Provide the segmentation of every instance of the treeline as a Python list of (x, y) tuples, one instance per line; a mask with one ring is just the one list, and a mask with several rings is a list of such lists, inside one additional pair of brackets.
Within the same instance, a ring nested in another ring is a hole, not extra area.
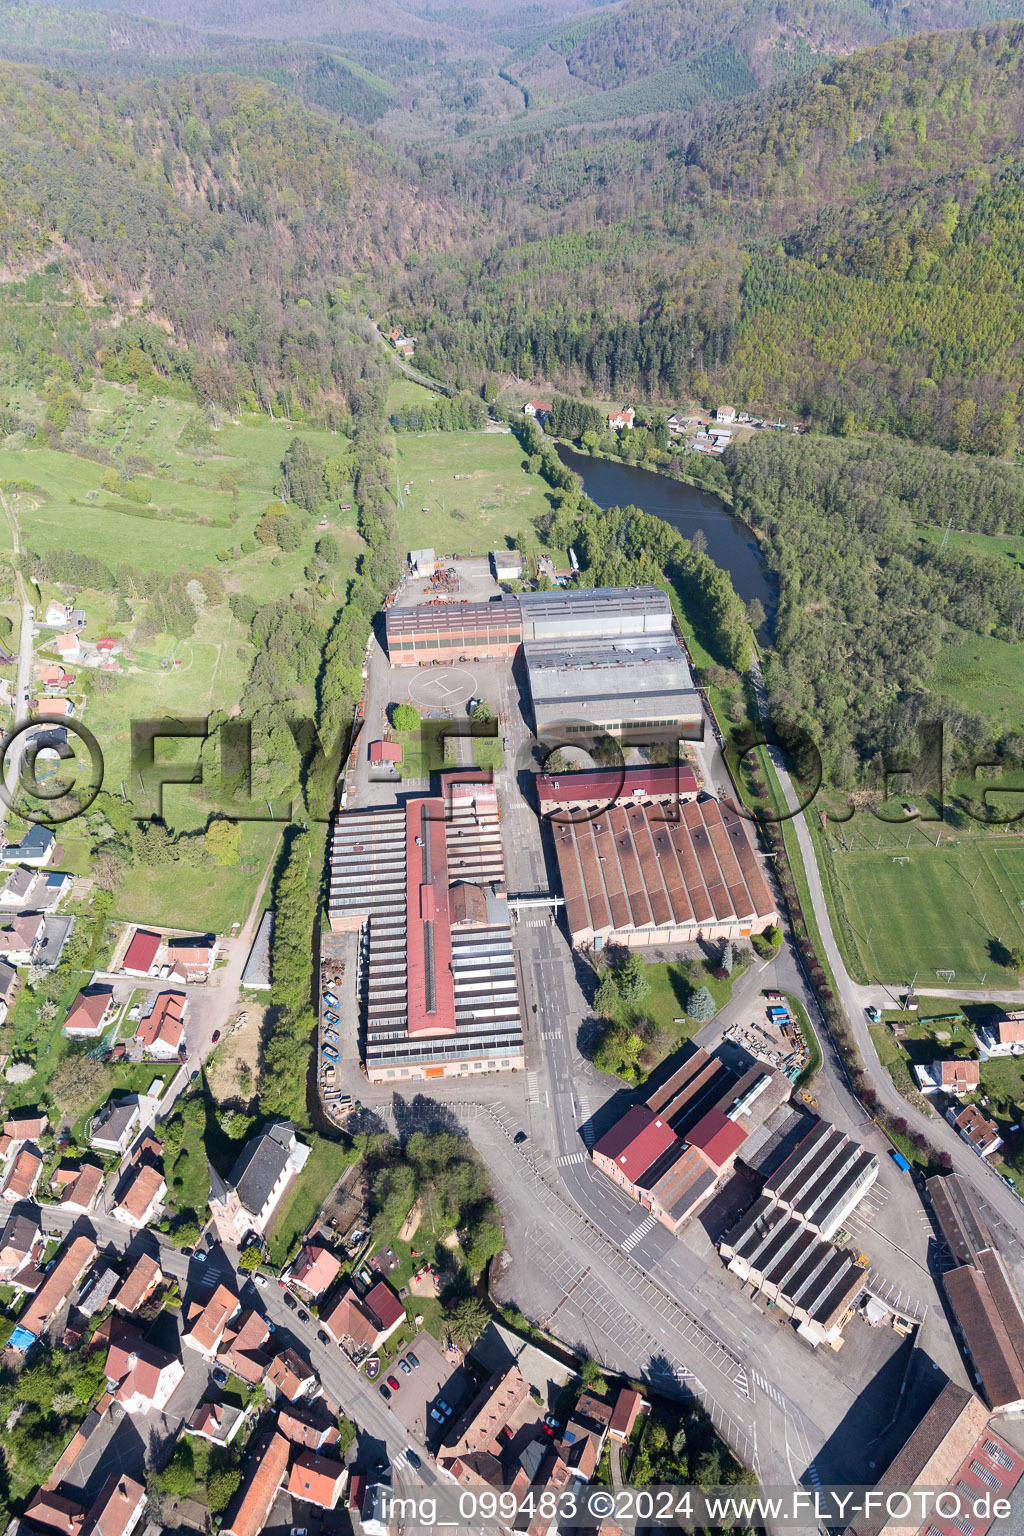
[(259, 1108), (267, 1117), (289, 1118), (299, 1124), (308, 1124), (306, 1078), (317, 1017), (312, 1007), (313, 937), (319, 900), (323, 835), (291, 827), (286, 834), (286, 847), (271, 891), (274, 918), (270, 957), (271, 990), (269, 1031), (263, 1043)]
[(397, 432), (444, 432), (482, 429), (487, 419), (487, 408), (481, 398), (464, 393), (458, 393), (452, 398), (440, 397), (425, 407), (403, 406), (390, 415), (390, 425)]
[(219, 577), (208, 569), (178, 571), (169, 576), (159, 571), (121, 563), (114, 570), (95, 557), (69, 549), (52, 549), (42, 554), (30, 554), (27, 561), (29, 574), (36, 583), (55, 583), (75, 591), (84, 588), (118, 595), (113, 615), (115, 622), (126, 622), (134, 616), (131, 604), (143, 603), (136, 624), (136, 635), (142, 640), (165, 632), (179, 639), (189, 638), (194, 633), (202, 608), (224, 601), (224, 589)]
[[(984, 716), (942, 696), (930, 685), (941, 643), (950, 626), (1016, 643), (1024, 633), (1024, 574), (1015, 562), (922, 536), (916, 525), (923, 517), (930, 524), (955, 505), (957, 520), (988, 527), (1018, 519), (1021, 494), (1005, 466), (955, 460), (936, 451), (891, 444), (763, 433), (740, 449), (730, 448), (724, 456), (739, 515), (756, 529), (781, 586), (773, 646), (763, 664), (775, 720), (804, 730), (819, 747), (828, 779), (844, 786), (877, 769), (883, 755), (915, 755), (918, 720), (942, 718), (950, 751), (957, 761), (990, 745), (1017, 757), (1024, 752), (1024, 732), (1016, 730), (992, 742), (992, 727)], [(965, 485), (971, 487), (970, 503), (956, 502)]]

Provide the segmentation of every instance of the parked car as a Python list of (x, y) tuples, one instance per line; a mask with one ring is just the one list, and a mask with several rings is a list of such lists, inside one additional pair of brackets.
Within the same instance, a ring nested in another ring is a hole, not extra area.
[(401, 1384), (397, 1378), (393, 1374), (386, 1377), (387, 1385), (394, 1391), (399, 1391)]
[(430, 1418), (439, 1424), (443, 1424), (445, 1422), (444, 1415), (439, 1412), (435, 1407), (430, 1410)]
[(220, 1388), (224, 1388), (227, 1383), (227, 1374), (222, 1370), (218, 1369), (213, 1371), (213, 1382)]
[(284, 1297), (284, 1304), (292, 1310), (297, 1309), (297, 1300), (286, 1289)]
[(381, 1383), (378, 1389), (381, 1396), (386, 1400), (390, 1400), (392, 1395), (391, 1391), (386, 1383)]
[(515, 1145), (521, 1145), (526, 1142), (528, 1138), (526, 1131), (521, 1130), (516, 1133), (513, 1139)]
[(398, 1367), (404, 1375), (409, 1376), (412, 1372), (412, 1368), (404, 1358), (398, 1361)]
[(259, 1271), (253, 1273), (252, 1278), (255, 1284), (264, 1289), (267, 1285), (267, 1277)]
[(200, 1074), (198, 1068), (191, 1073), (190, 1078), (190, 1082), (194, 1082), (198, 1079)]
[(420, 1363), (417, 1357), (412, 1351), (408, 1351), (406, 1356), (407, 1362), (415, 1369), (419, 1369)]
[(196, 1262), (205, 1263), (207, 1260), (207, 1252), (196, 1250), (193, 1255)]
[(879, 1023), (882, 1019), (882, 1014), (880, 1009), (873, 1005), (867, 1007), (866, 1011), (868, 1019), (873, 1023)]
[(332, 1342), (329, 1336), (324, 1329), (320, 1329), (317, 1334), (317, 1340), (326, 1346), (329, 1346)]
[(298, 1320), (305, 1324), (309, 1324), (309, 1315), (307, 1312), (300, 1308), (297, 1313)]
[(214, 1044), (220, 1040), (221, 1036), (221, 1030), (217, 1030), (213, 1032), (211, 1039)]
[(445, 1418), (451, 1417), (453, 1411), (452, 1407), (447, 1404), (443, 1399), (437, 1398), (437, 1406), (441, 1411)]
[(417, 1469), (421, 1467), (421, 1460), (412, 1447), (406, 1447), (406, 1458), (410, 1466)]

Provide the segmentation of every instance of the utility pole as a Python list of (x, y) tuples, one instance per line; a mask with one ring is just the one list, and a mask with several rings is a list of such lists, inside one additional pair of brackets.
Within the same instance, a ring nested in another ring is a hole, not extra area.
[(947, 542), (953, 519), (951, 515), (948, 521), (940, 547), (940, 551), (945, 549)]

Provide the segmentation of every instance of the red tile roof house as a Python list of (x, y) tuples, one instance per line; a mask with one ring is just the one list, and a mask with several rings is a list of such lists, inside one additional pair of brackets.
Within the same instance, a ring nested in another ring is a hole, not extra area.
[(151, 1162), (143, 1161), (129, 1171), (111, 1211), (112, 1218), (135, 1230), (140, 1230), (153, 1220), (160, 1208), (167, 1191), (163, 1170)]
[(65, 1182), (58, 1202), (63, 1209), (80, 1214), (91, 1214), (95, 1208), (104, 1180), (103, 1170), (94, 1164), (86, 1163), (78, 1170), (64, 1170), (73, 1172), (73, 1178)]
[(322, 1297), (337, 1278), (342, 1264), (325, 1245), (312, 1241), (304, 1245), (286, 1276), (292, 1284), (300, 1287), (314, 1299)]
[(293, 1462), (287, 1488), (291, 1497), (323, 1509), (334, 1509), (345, 1488), (347, 1479), (347, 1469), (341, 1462), (319, 1456), (314, 1451), (302, 1450)]
[(183, 1335), (183, 1343), (211, 1360), (220, 1348), (229, 1323), (240, 1308), (238, 1297), (223, 1284), (219, 1284), (205, 1303), (193, 1303), (188, 1312), (188, 1326)]
[(43, 1110), (33, 1109), (15, 1110), (12, 1116), (4, 1123), (3, 1132), (14, 1142), (36, 1139), (44, 1134), (49, 1126), (49, 1117)]
[(162, 935), (143, 929), (136, 929), (123, 958), (120, 969), (123, 973), (143, 978), (150, 975), (163, 940)]
[(133, 1260), (132, 1267), (111, 1297), (111, 1305), (118, 1311), (130, 1316), (135, 1314), (163, 1283), (164, 1275), (158, 1262), (147, 1254), (142, 1254)]
[(76, 1038), (93, 1039), (101, 1036), (116, 1009), (112, 987), (99, 985), (89, 987), (80, 991), (73, 1002), (63, 1025), (63, 1033)]
[(271, 1358), (264, 1350), (270, 1339), (270, 1332), (261, 1314), (249, 1308), (233, 1319), (230, 1327), (224, 1332), (217, 1360), (218, 1365), (246, 1382), (254, 1385), (262, 1381), (271, 1364)]
[(186, 995), (182, 992), (168, 991), (158, 995), (149, 1014), (138, 1023), (134, 1038), (134, 1044), (155, 1058), (171, 1060), (177, 1057), (185, 1032), (184, 1019), (187, 1003)]
[(269, 1433), (257, 1443), (246, 1465), (245, 1481), (236, 1498), (221, 1529), (221, 1536), (256, 1536), (264, 1529), (279, 1488), (288, 1468), (291, 1446), (286, 1438), (274, 1432)]
[(320, 1451), (338, 1444), (340, 1437), (335, 1418), (323, 1397), (318, 1397), (305, 1404), (293, 1404), (281, 1406), (278, 1416), (278, 1430), (295, 1445), (307, 1450)]
[(317, 1381), (315, 1372), (293, 1351), (289, 1349), (272, 1360), (266, 1379), (274, 1387), (277, 1394), (292, 1403), (308, 1395), (316, 1387)]
[(10, 1203), (32, 1200), (43, 1169), (43, 1157), (33, 1145), (26, 1144), (17, 1153), (0, 1189), (0, 1199)]
[(627, 1388), (620, 1388), (615, 1403), (609, 1425), (609, 1434), (611, 1438), (621, 1442), (628, 1441), (640, 1413), (650, 1407), (647, 1402), (637, 1391)]
[(87, 1536), (130, 1536), (139, 1524), (145, 1512), (147, 1496), (145, 1485), (123, 1474), (114, 1473), (104, 1483), (88, 1513)]
[(553, 408), (552, 403), (536, 399), (531, 399), (523, 406), (523, 414), (528, 416), (537, 418), (552, 414)]
[(59, 1255), (53, 1268), (18, 1319), (18, 1326), (38, 1337), (42, 1334), (68, 1299), (97, 1254), (96, 1243), (83, 1235), (74, 1238)]
[(980, 1086), (980, 1064), (977, 1058), (947, 1058), (920, 1065), (915, 1065), (913, 1069), (917, 1083), (923, 1093), (927, 1094), (939, 1091), (958, 1097), (978, 1090)]
[(85, 1525), (86, 1506), (49, 1489), (41, 1489), (35, 1496), (25, 1512), (25, 1519), (31, 1528), (41, 1530), (61, 1536), (81, 1536)]
[(164, 1409), (184, 1376), (184, 1367), (180, 1359), (147, 1342), (141, 1335), (122, 1340), (112, 1345), (108, 1353), (105, 1369), (106, 1376), (117, 1402), (130, 1414)]
[(624, 428), (632, 428), (635, 420), (635, 412), (633, 408), (627, 407), (609, 413), (609, 427), (613, 430), (620, 430)]
[(219, 945), (217, 938), (205, 936), (200, 938), (168, 938), (167, 943), (167, 961), (172, 967), (172, 975), (185, 982), (196, 983), (205, 982), (211, 973), (218, 953)]
[(1002, 1146), (1003, 1140), (995, 1123), (984, 1115), (977, 1105), (969, 1105), (961, 1109), (951, 1105), (946, 1112), (946, 1118), (954, 1127), (963, 1139), (983, 1157), (989, 1157)]
[(381, 1280), (360, 1300), (350, 1288), (320, 1318), (321, 1323), (335, 1342), (349, 1341), (358, 1350), (372, 1350), (380, 1347), (406, 1320), (405, 1308), (400, 1300), (386, 1283)]

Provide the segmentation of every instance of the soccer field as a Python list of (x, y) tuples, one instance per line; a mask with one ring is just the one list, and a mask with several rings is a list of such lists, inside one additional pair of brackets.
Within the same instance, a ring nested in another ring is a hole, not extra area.
[(1016, 975), (997, 963), (992, 951), (993, 940), (1007, 946), (1024, 945), (1024, 842), (1017, 837), (982, 837), (964, 839), (936, 848), (916, 840), (898, 855), (889, 848), (833, 854), (833, 863), (859, 955), (869, 976), (888, 982), (908, 982), (916, 974), (921, 986), (946, 984), (938, 971), (955, 971), (957, 983), (1017, 986)]

